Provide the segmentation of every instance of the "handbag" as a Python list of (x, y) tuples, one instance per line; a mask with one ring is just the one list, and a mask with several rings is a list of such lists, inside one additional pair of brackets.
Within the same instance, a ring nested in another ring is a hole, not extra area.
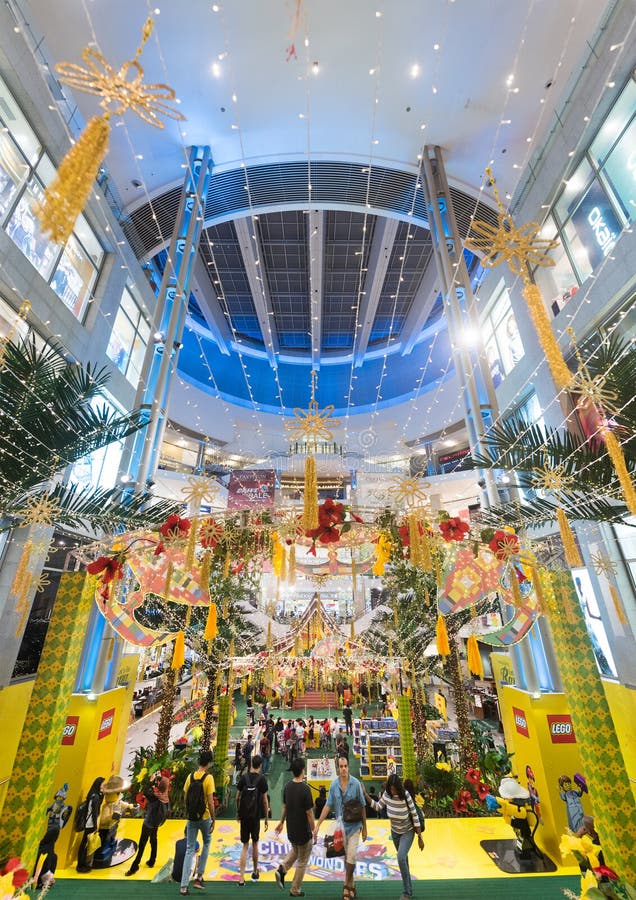
[(365, 810), (364, 804), (359, 800), (354, 798), (346, 800), (344, 800), (344, 795), (340, 787), (342, 803), (342, 818), (345, 823), (358, 823), (363, 821), (363, 814)]

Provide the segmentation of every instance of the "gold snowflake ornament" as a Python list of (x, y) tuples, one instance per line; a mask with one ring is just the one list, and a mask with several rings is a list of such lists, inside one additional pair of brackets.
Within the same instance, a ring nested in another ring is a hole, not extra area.
[(595, 554), (591, 554), (591, 561), (595, 571), (598, 575), (603, 575), (608, 579), (615, 575), (617, 571), (617, 563), (609, 558), (606, 554), (600, 552)]
[(391, 491), (391, 495), (394, 505), (405, 505), (408, 507), (425, 506), (429, 505), (428, 492), (432, 483), (422, 480), (421, 478), (408, 476), (396, 482)]
[(333, 439), (333, 433), (326, 423), (329, 419), (329, 424), (333, 427), (340, 426), (340, 420), (331, 418), (335, 407), (330, 405), (321, 410), (317, 401), (313, 398), (309, 403), (307, 411), (295, 407), (294, 412), (295, 422), (285, 423), (285, 427), (289, 433), (289, 440), (294, 441), (301, 441), (305, 440), (314, 444), (319, 440), (329, 441)]
[(566, 492), (572, 490), (575, 484), (575, 477), (566, 473), (564, 465), (562, 464), (552, 467), (546, 463), (543, 467), (534, 469), (532, 475), (532, 483), (534, 487), (550, 492)]
[(109, 114), (121, 115), (129, 108), (149, 124), (162, 130), (164, 126), (160, 116), (184, 122), (185, 116), (166, 102), (175, 100), (175, 90), (164, 84), (143, 84), (144, 69), (137, 60), (154, 27), (153, 19), (148, 19), (144, 26), (141, 42), (133, 59), (127, 61), (116, 71), (96, 48), (86, 47), (82, 53), (82, 58), (86, 64), (85, 68), (75, 63), (64, 62), (55, 66), (62, 82), (80, 90), (101, 97), (100, 106)]
[(185, 502), (193, 507), (196, 512), (200, 507), (206, 500), (211, 504), (213, 503), (219, 490), (217, 485), (209, 479), (191, 476), (187, 479), (187, 483), (185, 487), (181, 489)]
[(22, 525), (54, 525), (60, 512), (60, 506), (58, 500), (45, 495), (29, 498), (23, 507), (16, 512), (22, 519)]
[(466, 248), (481, 255), (481, 263), (484, 267), (493, 268), (507, 261), (513, 274), (527, 278), (527, 266), (552, 267), (556, 262), (547, 254), (559, 244), (557, 240), (538, 238), (541, 227), (538, 223), (530, 222), (519, 228), (515, 227), (512, 217), (507, 212), (499, 212), (497, 227), (480, 220), (471, 223), (471, 236), (466, 239), (465, 244)]

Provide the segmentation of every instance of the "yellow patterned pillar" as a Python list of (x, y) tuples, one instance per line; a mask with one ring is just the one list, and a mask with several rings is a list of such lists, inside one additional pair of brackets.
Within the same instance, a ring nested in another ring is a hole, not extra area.
[(94, 594), (95, 578), (80, 572), (64, 574), (61, 579), (17, 753), (2, 813), (3, 838), (11, 854), (20, 857), (28, 871), (33, 867), (38, 846), (45, 830), (45, 811), (48, 800), (54, 792), (53, 780), (59, 756), (63, 729), (75, 680)]
[(595, 826), (600, 838), (607, 865), (615, 869), (620, 876), (632, 884), (636, 883), (636, 812), (630, 783), (575, 587), (569, 572), (552, 573), (553, 597), (548, 598), (555, 649), (569, 706), (594, 812)]

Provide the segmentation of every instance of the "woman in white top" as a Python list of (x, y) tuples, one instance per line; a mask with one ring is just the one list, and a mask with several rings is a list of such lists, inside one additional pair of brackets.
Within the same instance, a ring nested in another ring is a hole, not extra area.
[(418, 845), (421, 851), (424, 845), (419, 818), (412, 797), (405, 789), (399, 776), (392, 774), (387, 779), (385, 789), (379, 799), (375, 800), (364, 791), (366, 802), (377, 812), (386, 810), (391, 826), (391, 836), (397, 852), (397, 859), (403, 883), (403, 891), (400, 900), (410, 900), (413, 895), (412, 883), (408, 861), (408, 854), (413, 842), (415, 833), (418, 837)]

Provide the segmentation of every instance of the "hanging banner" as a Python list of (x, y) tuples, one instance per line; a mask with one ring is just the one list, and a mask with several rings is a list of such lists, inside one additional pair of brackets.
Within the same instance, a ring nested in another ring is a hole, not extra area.
[(246, 469), (231, 472), (227, 501), (228, 509), (239, 509), (263, 507), (270, 507), (274, 506), (275, 482), (275, 469)]

